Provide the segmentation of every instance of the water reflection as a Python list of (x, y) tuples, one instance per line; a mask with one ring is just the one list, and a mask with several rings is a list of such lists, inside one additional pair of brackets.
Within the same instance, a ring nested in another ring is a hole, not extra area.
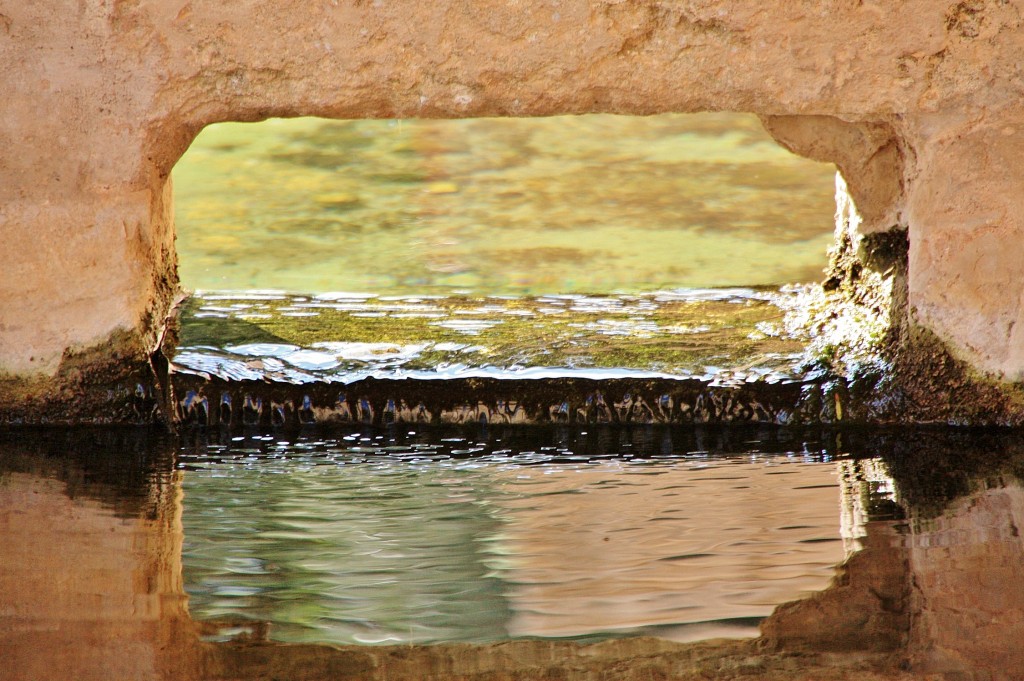
[(0, 656), (5, 680), (174, 678), (179, 670), (189, 673), (193, 660), (187, 655), (178, 661), (164, 651), (192, 628), (181, 577), (181, 492), (172, 468), (173, 448), (157, 434), (144, 431), (103, 432), (99, 431), (0, 432)]
[[(880, 436), (875, 443), (886, 454), (883, 462), (854, 462), (843, 510), (852, 517), (858, 514), (849, 501), (860, 497), (860, 506), (875, 509), (863, 526), (861, 548), (842, 567), (829, 590), (778, 609), (763, 627), (766, 643), (788, 649), (893, 652), (901, 668), (952, 679), (1020, 679), (1024, 661), (1024, 581), (1019, 568), (1024, 560), (1024, 543), (1018, 529), (1024, 516), (1024, 445), (1019, 435), (959, 431), (930, 432), (910, 439)], [(896, 494), (878, 496), (885, 487)]]
[(398, 460), (360, 464), (336, 459), (318, 447), (299, 442), (300, 451), (286, 446), (262, 456), (247, 456), (228, 450), (225, 461), (192, 464), (187, 457), (184, 489), (186, 522), (185, 573), (193, 615), (200, 618), (265, 620), (273, 623), (272, 634), (276, 640), (363, 643), (504, 639), (508, 611), (500, 581), (486, 568), (486, 542), (498, 532), (499, 522), (486, 503), (492, 492), (477, 479), (459, 480), (459, 472)]
[[(669, 464), (622, 465), (619, 461), (596, 467), (563, 467), (555, 471), (507, 471), (500, 477), (528, 491), (504, 503), (510, 521), (503, 537), (513, 586), (508, 597), (516, 610), (508, 628), (511, 635), (574, 636), (603, 631), (642, 632), (676, 640), (757, 635), (756, 624), (778, 604), (824, 587), (842, 553), (837, 537), (835, 465), (813, 458), (751, 455)], [(800, 524), (792, 523), (791, 508), (802, 508)]]
[[(203, 491), (231, 500), (231, 488), (256, 485), (249, 476), (276, 467), (283, 493), (249, 501), (247, 514), (225, 505), (224, 518), (269, 525), (270, 543), (287, 540), (287, 521), (305, 527), (311, 516), (299, 499), (330, 499), (316, 483), (340, 484), (340, 469), (363, 482), (349, 509), (327, 504), (342, 535), (356, 536), (371, 504), (394, 509), (399, 500), (393, 489), (380, 488), (371, 451), (337, 453), (326, 463), (324, 443), (355, 435), (348, 448), (370, 450), (388, 441), (386, 430), (319, 433), (304, 450), (294, 441), (282, 452), (277, 438), (240, 440), (250, 452), (230, 450), (233, 433), (175, 443), (144, 431), (7, 431), (0, 434), (0, 654), (9, 679), (155, 679), (304, 677), (309, 678), (421, 678), (546, 676), (570, 663), (582, 678), (598, 678), (609, 666), (644, 658), (632, 678), (721, 671), (755, 658), (766, 678), (829, 678), (857, 672), (865, 678), (904, 678), (926, 673), (942, 678), (1013, 679), (1024, 663), (1024, 581), (1019, 577), (1024, 548), (1018, 528), (1024, 519), (1024, 440), (1014, 434), (925, 431), (912, 433), (703, 430), (673, 430), (673, 450), (695, 451), (698, 434), (707, 453), (727, 454), (743, 451), (801, 452), (790, 474), (763, 483), (774, 490), (817, 487), (815, 466), (834, 465), (832, 525), (841, 522), (852, 553), (828, 589), (780, 608), (764, 621), (762, 640), (697, 647), (645, 639), (619, 640), (581, 649), (569, 644), (525, 641), (503, 647), (308, 647), (262, 642), (266, 627), (209, 628), (186, 603), (182, 571), (182, 509), (188, 515), (189, 478), (211, 473)], [(423, 447), (420, 462), (399, 456), (385, 467), (396, 476), (404, 465), (431, 485), (418, 512), (464, 526), (466, 537), (486, 537), (520, 549), (528, 570), (549, 570), (545, 557), (574, 572), (609, 560), (617, 573), (623, 569), (625, 552), (601, 553), (612, 530), (638, 525), (657, 536), (662, 516), (704, 513), (719, 519), (716, 499), (690, 508), (668, 488), (689, 482), (695, 490), (712, 489), (707, 478), (724, 477), (729, 465), (692, 474), (679, 461), (663, 460), (664, 431), (641, 428), (583, 435), (569, 429), (543, 431), (548, 445), (462, 432), (458, 444)], [(575, 603), (559, 585), (524, 580), (504, 596), (508, 603), (543, 602), (590, 615), (615, 610), (593, 587), (594, 603)], [(619, 479), (640, 486), (632, 504), (605, 512), (601, 493), (577, 493), (606, 479), (610, 468), (635, 466), (638, 475)], [(459, 464), (530, 451), (545, 460), (493, 469), (488, 486), (460, 476)], [(755, 527), (761, 501), (742, 507), (744, 491), (724, 484), (721, 494), (735, 506), (734, 520)], [(251, 576), (271, 567), (231, 553), (242, 544), (222, 535), (219, 540), (236, 574)], [(810, 524), (805, 499), (787, 492), (779, 503), (791, 526)], [(380, 534), (377, 548), (422, 547), (407, 536)], [(526, 470), (529, 496), (505, 494)], [(248, 633), (249, 641), (202, 642), (234, 633)], [(733, 541), (719, 521), (720, 545), (749, 543), (750, 538)], [(519, 519), (519, 530), (501, 535), (509, 514)], [(705, 576), (738, 585), (740, 577), (715, 572)], [(481, 452), (464, 451), (468, 439), (485, 446)], [(776, 560), (764, 544), (758, 551), (767, 563)], [(324, 573), (313, 554), (304, 567)], [(470, 556), (505, 556), (509, 553), (482, 550)], [(661, 537), (675, 546), (689, 537)], [(352, 554), (366, 568), (374, 558)], [(421, 555), (427, 561), (445, 557), (435, 552)], [(554, 500), (553, 513), (539, 508)]]
[[(433, 442), (401, 431), (386, 437), (240, 439), (196, 454), (184, 454), (185, 578), (194, 617), (268, 619), (276, 640), (355, 642), (487, 641), (520, 636), (566, 637), (644, 632), (678, 640), (756, 634), (756, 623), (778, 604), (825, 587), (843, 553), (838, 530), (836, 466), (821, 454), (722, 453), (720, 446), (686, 455), (686, 439), (674, 442), (669, 428), (651, 432), (658, 454), (642, 446), (610, 447), (600, 456), (583, 439), (558, 444), (540, 436), (504, 442), (501, 433), (468, 437), (456, 430)], [(800, 523), (792, 523), (792, 508), (801, 508)]]

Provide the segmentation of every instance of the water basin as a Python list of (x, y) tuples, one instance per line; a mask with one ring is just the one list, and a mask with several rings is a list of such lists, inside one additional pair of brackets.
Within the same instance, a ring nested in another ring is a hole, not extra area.
[[(6, 679), (223, 679), (276, 677), (391, 679), (544, 677), (571, 668), (587, 679), (621, 667), (624, 679), (704, 674), (756, 663), (766, 678), (1013, 679), (1020, 668), (1024, 594), (1017, 569), (1024, 553), (1017, 526), (1024, 506), (1020, 472), (1024, 443), (1019, 433), (938, 428), (909, 431), (647, 426), (400, 429), (315, 427), (302, 432), (209, 428), (176, 438), (153, 429), (0, 429), (0, 641)], [(705, 636), (750, 637), (759, 622), (761, 637), (683, 644)]]
[[(268, 620), (274, 640), (361, 643), (483, 642), (523, 637), (579, 638), (648, 634), (676, 640), (757, 635), (757, 623), (779, 604), (824, 588), (846, 552), (839, 527), (837, 464), (821, 451), (789, 451), (769, 433), (748, 433), (770, 438), (736, 443), (724, 451), (721, 433), (701, 435), (666, 428), (632, 432), (601, 428), (596, 431), (485, 431), (468, 436), (462, 432), (354, 430), (341, 436), (234, 437), (179, 456), (184, 498), (184, 575), (193, 617)], [(800, 508), (800, 522), (793, 521), (792, 508)]]

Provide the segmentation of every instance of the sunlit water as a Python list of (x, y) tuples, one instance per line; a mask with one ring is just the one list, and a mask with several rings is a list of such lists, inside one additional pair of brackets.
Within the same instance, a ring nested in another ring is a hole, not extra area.
[(796, 157), (778, 146), (751, 115), (712, 113), (645, 117), (598, 115), (536, 119), (477, 119), (458, 121), (335, 121), (303, 119), (212, 126), (203, 131), (174, 170), (176, 220), (182, 280), (186, 286), (202, 290), (272, 288), (296, 292), (351, 291), (406, 295), (469, 290), (476, 294), (522, 295), (651, 291), (663, 288), (772, 285), (820, 279), (832, 230), (834, 166)]
[(188, 304), (182, 317), (179, 351), (173, 360), (177, 370), (233, 380), (269, 380), (295, 383), (352, 382), (369, 377), (415, 379), (490, 377), (519, 378), (569, 377), (599, 379), (630, 377), (697, 378), (723, 385), (754, 381), (790, 381), (799, 378), (802, 345), (785, 334), (783, 309), (795, 301), (799, 292), (743, 289), (687, 289), (634, 295), (511, 297), (428, 296), (421, 297), (342, 293), (298, 295), (275, 291), (228, 292), (196, 295)]
[(756, 635), (756, 624), (777, 605), (825, 587), (845, 552), (840, 536), (837, 470), (826, 454), (803, 451), (801, 443), (753, 442), (732, 453), (722, 451), (721, 435), (643, 428), (632, 431), (479, 434), (355, 431), (338, 438), (242, 436), (179, 458), (184, 474), (184, 574), (192, 615), (201, 619), (270, 621), (275, 640), (351, 643), (489, 641), (520, 637), (580, 637), (645, 633), (676, 639)]

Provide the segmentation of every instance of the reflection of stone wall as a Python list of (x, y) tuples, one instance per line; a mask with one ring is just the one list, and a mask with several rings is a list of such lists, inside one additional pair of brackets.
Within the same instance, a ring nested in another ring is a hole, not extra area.
[[(1014, 478), (996, 476), (981, 485), (975, 477), (972, 486), (979, 488), (950, 502), (942, 499), (938, 515), (932, 499), (918, 496), (919, 506), (903, 502), (908, 520), (879, 520), (878, 516), (892, 515), (893, 508), (877, 492), (897, 489), (879, 459), (842, 462), (844, 532), (856, 536), (862, 548), (847, 558), (829, 589), (804, 600), (782, 605), (763, 625), (764, 640), (770, 647), (788, 650), (889, 651), (916, 673), (942, 674), (944, 678), (983, 679), (1018, 679), (1024, 666), (1024, 563), (1024, 542), (1018, 529), (1024, 522), (1024, 486)], [(935, 490), (942, 493), (941, 478), (951, 474), (938, 459)]]
[(966, 678), (1019, 679), (1024, 668), (1024, 541), (1019, 530), (1024, 524), (1024, 486), (1017, 482), (1005, 485), (997, 481), (992, 488), (958, 500), (941, 516), (916, 522), (908, 539), (909, 566), (913, 576), (911, 601), (912, 621), (909, 646), (909, 656), (915, 670), (962, 675)]
[[(656, 635), (681, 640), (756, 634), (750, 619), (767, 616), (778, 603), (823, 588), (843, 551), (834, 538), (836, 509), (835, 468), (827, 464), (790, 462), (745, 464), (732, 461), (723, 466), (649, 466), (615, 474), (600, 469), (518, 469), (497, 475), (518, 493), (494, 500), (507, 520), (499, 544), (514, 585), (507, 594), (513, 613), (508, 632), (514, 636), (569, 636), (583, 632), (661, 626)], [(790, 522), (793, 507), (801, 508), (799, 522)]]
[(0, 614), (0, 656), (3, 678), (13, 681), (143, 679), (163, 678), (172, 665), (186, 670), (196, 661), (189, 657), (190, 648), (181, 648), (171, 660), (163, 650), (186, 629), (187, 613), (180, 571), (181, 543), (180, 505), (175, 488), (159, 491), (168, 497), (159, 501), (156, 518), (118, 517), (99, 500), (69, 497), (65, 484), (55, 479), (24, 473), (7, 473), (0, 481)]
[[(129, 456), (130, 445), (103, 456), (95, 450), (97, 431), (87, 431), (84, 439), (52, 433), (37, 450), (3, 441), (0, 451), (0, 677), (13, 680), (316, 678), (387, 679), (514, 678), (647, 679), (651, 678), (878, 679), (909, 679), (928, 673), (956, 679), (1015, 679), (1024, 665), (1024, 587), (1020, 567), (1024, 562), (1024, 486), (1011, 474), (997, 472), (991, 454), (1005, 455), (1004, 467), (1020, 464), (1009, 449), (984, 442), (985, 468), (966, 466), (981, 450), (946, 447), (955, 458), (944, 460), (929, 449), (934, 480), (915, 480), (914, 503), (900, 500), (908, 519), (900, 519), (886, 500), (905, 475), (890, 483), (886, 470), (897, 470), (894, 461), (843, 461), (841, 477), (847, 524), (865, 547), (848, 558), (828, 590), (777, 609), (766, 621), (760, 641), (682, 645), (656, 639), (631, 639), (584, 646), (562, 641), (523, 641), (482, 646), (454, 645), (375, 647), (291, 646), (251, 640), (202, 645), (188, 616), (180, 583), (181, 521), (180, 479), (152, 476), (145, 456)], [(655, 493), (671, 486), (640, 478), (642, 492), (629, 507), (590, 504), (580, 495), (564, 495), (556, 516), (506, 504), (501, 511), (522, 514), (524, 530), (501, 540), (535, 548), (530, 568), (542, 577), (552, 555), (555, 563), (606, 561), (609, 585), (623, 567), (604, 538), (630, 526), (629, 513), (645, 519), (666, 512)], [(540, 578), (513, 597), (575, 609), (577, 593), (549, 589)], [(721, 482), (722, 507), (751, 516), (771, 505), (767, 486), (749, 493), (759, 498), (748, 503)], [(587, 481), (545, 476), (538, 484), (537, 493), (564, 492)], [(673, 508), (696, 508), (713, 516), (724, 512), (694, 496), (672, 500)], [(821, 495), (795, 500), (805, 513), (827, 514)], [(656, 570), (652, 575), (670, 593), (678, 576)], [(609, 603), (584, 603), (597, 617)], [(921, 435), (907, 445), (919, 452), (928, 438)], [(583, 522), (592, 522), (596, 531), (578, 532)], [(87, 471), (76, 456), (92, 464)], [(706, 481), (702, 493), (716, 489)], [(741, 582), (738, 572), (724, 576)]]
[(177, 483), (151, 488), (152, 518), (114, 512), (98, 489), (77, 497), (62, 476), (6, 471), (0, 479), (0, 654), (3, 679), (14, 681), (148, 679), (264, 679), (275, 678), (391, 680), (469, 678), (498, 681), (513, 678), (562, 678), (568, 674), (580, 679), (735, 678), (737, 670), (756, 670), (760, 678), (780, 680), (845, 678), (853, 668), (861, 679), (902, 679), (860, 658), (803, 654), (796, 670), (789, 656), (761, 653), (752, 642), (683, 645), (652, 639), (630, 639), (585, 646), (559, 641), (525, 641), (479, 646), (455, 645), (382, 647), (303, 646), (244, 641), (202, 647), (188, 619), (180, 586), (180, 501)]

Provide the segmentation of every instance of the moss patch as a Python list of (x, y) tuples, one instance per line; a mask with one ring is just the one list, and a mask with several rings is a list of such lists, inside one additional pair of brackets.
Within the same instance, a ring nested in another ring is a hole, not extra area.
[(71, 424), (148, 423), (160, 420), (161, 381), (156, 378), (149, 356), (139, 335), (124, 331), (116, 331), (104, 342), (82, 350), (66, 352), (57, 373), (52, 377), (24, 377), (0, 375), (0, 424)]
[(376, 343), (386, 355), (390, 344), (397, 348), (419, 346), (421, 351), (401, 365), (409, 369), (429, 369), (455, 362), (476, 366), (521, 367), (621, 368), (676, 373), (703, 373), (706, 366), (787, 371), (802, 345), (781, 335), (782, 311), (768, 292), (744, 291), (703, 296), (666, 293), (641, 296), (575, 296), (541, 297), (331, 298), (285, 295), (257, 298), (227, 294), (194, 298), (186, 306), (181, 339), (182, 348), (224, 348), (241, 343), (288, 343), (304, 348), (317, 348), (332, 343)]
[(806, 343), (805, 371), (816, 383), (817, 408), (824, 409), (822, 420), (874, 423), (902, 423), (989, 426), (1018, 426), (1024, 424), (1024, 392), (1020, 385), (1002, 383), (973, 369), (969, 364), (955, 357), (935, 334), (914, 322), (908, 299), (908, 232), (900, 229), (859, 237), (849, 224), (839, 226), (823, 286), (806, 288), (795, 298), (789, 300), (786, 325), (791, 336)]

